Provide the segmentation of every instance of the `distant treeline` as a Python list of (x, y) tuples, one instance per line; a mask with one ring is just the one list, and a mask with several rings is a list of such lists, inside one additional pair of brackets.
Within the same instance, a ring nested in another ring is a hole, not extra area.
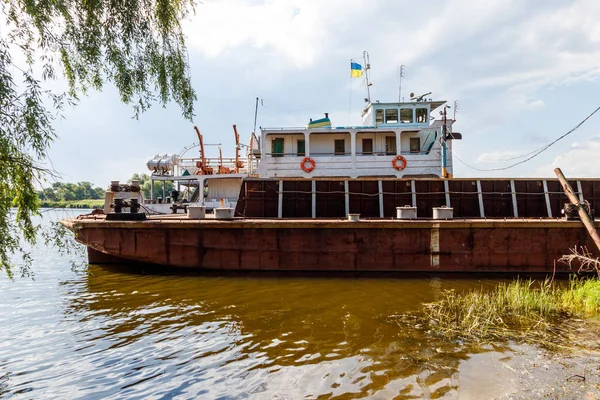
[[(102, 207), (104, 203), (104, 198), (105, 188), (97, 187), (93, 187), (92, 183), (83, 181), (76, 183), (55, 182), (51, 186), (39, 191), (38, 196), (41, 208), (91, 208)], [(149, 174), (139, 174), (135, 173), (128, 181), (129, 184), (133, 180), (140, 180), (140, 188), (145, 198), (150, 198), (150, 192), (151, 186)], [(163, 193), (163, 187), (162, 183), (156, 182), (154, 190), (154, 198), (162, 197)], [(168, 197), (174, 188), (173, 182), (166, 182), (165, 191)]]

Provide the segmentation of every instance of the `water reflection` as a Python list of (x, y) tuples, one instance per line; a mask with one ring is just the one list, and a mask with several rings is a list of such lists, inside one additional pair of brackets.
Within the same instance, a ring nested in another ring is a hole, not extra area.
[[(23, 399), (38, 398), (78, 399), (169, 398), (258, 398), (454, 398), (467, 399), (500, 398), (519, 392), (523, 398), (557, 397), (555, 391), (546, 391), (541, 382), (565, 382), (565, 373), (560, 368), (563, 359), (556, 360), (533, 347), (495, 345), (480, 348), (433, 338), (413, 323), (398, 323), (397, 316), (438, 298), (444, 289), (462, 290), (495, 286), (501, 279), (488, 275), (482, 277), (382, 275), (352, 276), (295, 276), (187, 274), (149, 270), (92, 266), (86, 273), (73, 273), (69, 261), (53, 249), (39, 245), (34, 248), (36, 280), (0, 281), (0, 397)], [(558, 398), (585, 398), (576, 380)], [(567, 377), (580, 372), (592, 362), (586, 359), (569, 371)], [(64, 210), (42, 214), (54, 221), (66, 216)], [(585, 384), (596, 378), (591, 374)], [(536, 375), (536, 366), (544, 366)]]
[(113, 393), (160, 396), (172, 397), (181, 394), (212, 398), (246, 396), (270, 398), (277, 396), (285, 398), (355, 396), (436, 398), (458, 393), (461, 363), (480, 351), (505, 351), (501, 348), (480, 349), (431, 338), (418, 326), (399, 325), (395, 316), (417, 308), (424, 302), (435, 300), (444, 289), (453, 288), (458, 290), (496, 284), (497, 280), (482, 281), (421, 276), (398, 278), (281, 277), (258, 275), (227, 276), (211, 275), (156, 275), (136, 273), (119, 268), (92, 266), (83, 282), (66, 283), (65, 290), (72, 291), (64, 318), (75, 322), (78, 328), (74, 333), (78, 352), (89, 364), (89, 370), (100, 372), (93, 379), (95, 389), (112, 387)]

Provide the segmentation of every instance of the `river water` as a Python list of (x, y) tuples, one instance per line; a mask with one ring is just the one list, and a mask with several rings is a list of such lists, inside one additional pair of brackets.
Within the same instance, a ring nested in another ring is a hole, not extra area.
[[(0, 280), (0, 397), (29, 399), (120, 398), (294, 399), (331, 398), (452, 398), (469, 399), (542, 397), (559, 393), (566, 396), (595, 395), (598, 385), (590, 376), (585, 382), (571, 375), (585, 374), (586, 363), (594, 363), (596, 355), (559, 354), (530, 345), (503, 343), (482, 345), (449, 341), (429, 335), (422, 327), (399, 323), (398, 316), (421, 308), (423, 303), (436, 300), (444, 289), (466, 290), (497, 285), (499, 277), (413, 276), (285, 276), (254, 274), (222, 275), (133, 269), (125, 265), (111, 267), (91, 266), (85, 271), (71, 271), (70, 260), (54, 249), (40, 245), (33, 248), (35, 279)], [(43, 223), (76, 214), (65, 211), (44, 212)]]

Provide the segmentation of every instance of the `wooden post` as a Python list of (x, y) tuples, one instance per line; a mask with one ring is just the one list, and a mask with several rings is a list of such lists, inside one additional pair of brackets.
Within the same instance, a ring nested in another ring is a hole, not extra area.
[(594, 222), (583, 207), (579, 200), (573, 191), (570, 185), (560, 169), (561, 168), (556, 168), (554, 171), (558, 178), (569, 201), (577, 207), (578, 213), (590, 236), (595, 243), (600, 251), (600, 238), (595, 228)]

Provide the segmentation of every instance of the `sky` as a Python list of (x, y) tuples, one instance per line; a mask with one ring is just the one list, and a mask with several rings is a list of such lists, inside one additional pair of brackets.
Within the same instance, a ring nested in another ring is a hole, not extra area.
[[(232, 124), (236, 124), (243, 143), (248, 143), (253, 128), (256, 97), (263, 99), (258, 109), (258, 127), (304, 127), (310, 118), (319, 118), (328, 111), (334, 126), (360, 124), (360, 111), (364, 105), (365, 89), (363, 79), (350, 78), (350, 59), (362, 63), (363, 51), (369, 52), (371, 68), (371, 99), (383, 102), (399, 100), (399, 67), (404, 64), (401, 97), (429, 92), (434, 100), (447, 100), (453, 107), (449, 115), (457, 117), (453, 130), (462, 133), (463, 140), (454, 142), (454, 177), (554, 177), (553, 169), (560, 166), (567, 177), (600, 177), (600, 112), (591, 117), (585, 124), (533, 159), (509, 169), (490, 171), (524, 160), (518, 157), (540, 148), (568, 132), (600, 106), (600, 2), (596, 0), (431, 0), (419, 2), (400, 0), (203, 0), (193, 17), (184, 22), (193, 85), (197, 93), (194, 122), (184, 119), (177, 105), (155, 106), (136, 120), (131, 107), (120, 103), (117, 90), (107, 85), (102, 93), (91, 93), (54, 125), (59, 136), (49, 152), (53, 166), (67, 182), (89, 181), (98, 186), (107, 186), (110, 180), (126, 181), (134, 173), (147, 173), (146, 161), (158, 153), (178, 153), (197, 140), (193, 127), (197, 124), (208, 144), (222, 144), (224, 157), (235, 155)], [(207, 156), (217, 156), (217, 146), (208, 146)], [(197, 155), (193, 149), (187, 155)]]

